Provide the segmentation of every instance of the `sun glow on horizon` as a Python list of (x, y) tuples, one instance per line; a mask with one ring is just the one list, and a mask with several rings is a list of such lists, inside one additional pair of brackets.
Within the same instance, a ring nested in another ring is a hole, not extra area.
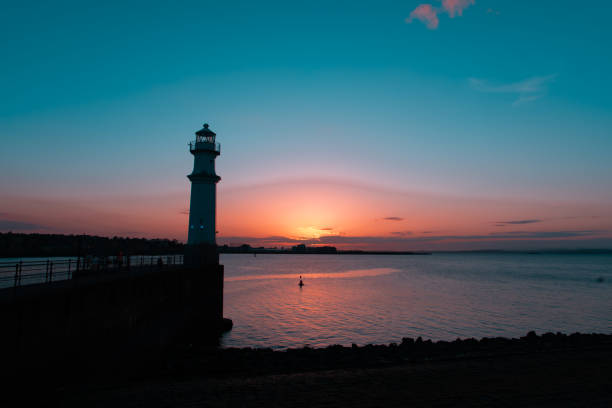
[(300, 227), (296, 228), (296, 235), (290, 235), (289, 238), (301, 240), (312, 239), (318, 239), (325, 236), (336, 236), (340, 234), (333, 231), (333, 228), (320, 228), (313, 226), (306, 227)]

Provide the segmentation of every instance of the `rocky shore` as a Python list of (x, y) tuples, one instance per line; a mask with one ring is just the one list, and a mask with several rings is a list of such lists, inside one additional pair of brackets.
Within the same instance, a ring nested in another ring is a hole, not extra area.
[(322, 370), (385, 367), (410, 363), (417, 363), (429, 361), (448, 361), (473, 358), (505, 357), (510, 358), (516, 355), (548, 352), (599, 349), (612, 350), (612, 334), (586, 334), (576, 333), (569, 335), (558, 333), (547, 333), (539, 336), (533, 331), (517, 339), (498, 338), (466, 339), (458, 339), (452, 342), (405, 338), (401, 342), (387, 345), (343, 346), (335, 345), (324, 348), (313, 348), (307, 347), (277, 351), (271, 349), (233, 348), (212, 351), (190, 347), (175, 350), (167, 369), (176, 374), (201, 375), (217, 377), (241, 375), (246, 376), (302, 372)]
[(539, 336), (532, 332), (518, 339), (492, 338), (456, 340), (451, 342), (404, 338), (399, 344), (343, 347), (305, 348), (276, 351), (269, 349), (214, 349), (204, 346), (183, 346), (175, 348), (162, 358), (150, 361), (147, 367), (127, 363), (119, 370), (81, 373), (69, 381), (57, 382), (48, 390), (46, 404), (52, 401), (58, 406), (168, 407), (207, 406), (354, 406), (612, 406), (612, 334), (544, 334)]

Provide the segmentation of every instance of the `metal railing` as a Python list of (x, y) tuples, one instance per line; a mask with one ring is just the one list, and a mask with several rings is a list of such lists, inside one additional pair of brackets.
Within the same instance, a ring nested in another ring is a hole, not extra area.
[(189, 143), (189, 148), (191, 152), (193, 152), (197, 150), (211, 150), (216, 152), (221, 153), (221, 149), (220, 144), (219, 142), (205, 142), (203, 141), (199, 142), (195, 140), (190, 142)]
[(52, 258), (44, 260), (30, 260), (0, 261), (0, 288), (14, 287), (72, 279), (82, 274), (130, 271), (131, 269), (140, 270), (144, 268), (155, 269), (171, 269), (176, 266), (183, 265), (184, 261), (183, 255), (137, 255), (139, 256), (107, 257), (94, 257)]

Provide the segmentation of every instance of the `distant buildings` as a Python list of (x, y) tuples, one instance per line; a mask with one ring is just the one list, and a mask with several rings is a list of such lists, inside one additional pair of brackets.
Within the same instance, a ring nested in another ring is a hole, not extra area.
[(336, 247), (328, 246), (308, 247), (304, 244), (299, 244), (297, 245), (292, 247), (291, 250), (292, 252), (303, 253), (337, 253), (337, 251)]
[(295, 253), (322, 254), (331, 254), (338, 253), (337, 249), (331, 246), (309, 247), (304, 244), (299, 244), (289, 249), (266, 248), (262, 247), (254, 248), (247, 244), (245, 244), (238, 246), (229, 246), (227, 245), (219, 246), (219, 252), (222, 253)]

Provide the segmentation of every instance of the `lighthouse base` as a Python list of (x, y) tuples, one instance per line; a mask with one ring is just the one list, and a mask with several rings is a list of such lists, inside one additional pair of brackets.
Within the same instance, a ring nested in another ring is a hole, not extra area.
[(219, 265), (219, 253), (216, 245), (210, 244), (188, 244), (185, 246), (184, 261), (185, 266), (197, 268), (200, 267), (208, 267), (212, 265)]

